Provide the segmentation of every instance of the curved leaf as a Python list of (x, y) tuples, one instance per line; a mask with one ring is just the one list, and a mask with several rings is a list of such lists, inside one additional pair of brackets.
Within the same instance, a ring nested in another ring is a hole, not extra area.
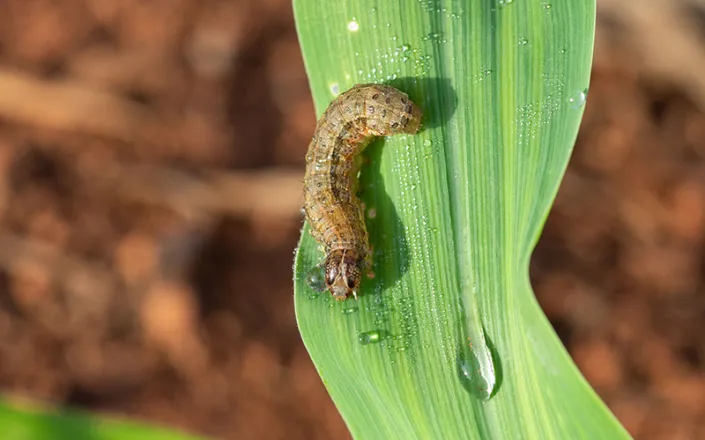
[(361, 174), (361, 196), (371, 216), (367, 222), (374, 253), (374, 278), (363, 283), (360, 300), (337, 303), (327, 294), (314, 293), (305, 282), (307, 272), (323, 258), (305, 225), (295, 264), (295, 300), (297, 317), (303, 340), (326, 386), (354, 436), (363, 439), (470, 439), (566, 439), (629, 438), (627, 434), (583, 379), (538, 306), (528, 280), (529, 259), (565, 169), (576, 136), (588, 89), (596, 9), (593, 1), (485, 0), (352, 1), (323, 3), (312, 0), (294, 0), (298, 30), (318, 115), (336, 95), (359, 82), (390, 83), (405, 92), (423, 108), (425, 130), (414, 136), (393, 136), (373, 144), (366, 150), (371, 164)]

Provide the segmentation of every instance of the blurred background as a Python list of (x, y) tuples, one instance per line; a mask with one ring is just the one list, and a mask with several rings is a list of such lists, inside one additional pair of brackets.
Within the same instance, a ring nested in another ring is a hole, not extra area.
[[(301, 224), (301, 184), (305, 153), (316, 119), (296, 35), (290, 0), (0, 0), (0, 389), (8, 396), (21, 396), (169, 425), (221, 439), (344, 439), (350, 437), (307, 356), (296, 330), (292, 299), (292, 262)], [(573, 158), (532, 263), (531, 274), (540, 303), (585, 376), (634, 437), (642, 439), (705, 439), (705, 261), (705, 0), (598, 0), (599, 16), (593, 77), (584, 119)]]

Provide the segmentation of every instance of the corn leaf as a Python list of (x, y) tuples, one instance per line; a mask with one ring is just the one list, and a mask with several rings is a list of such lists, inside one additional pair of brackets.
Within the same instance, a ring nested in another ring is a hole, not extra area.
[(363, 281), (360, 300), (340, 303), (308, 286), (305, 275), (324, 257), (305, 226), (295, 260), (295, 300), (297, 319), (304, 343), (324, 383), (355, 439), (611, 439), (630, 438), (578, 371), (537, 304), (528, 279), (529, 260), (569, 159), (587, 98), (594, 37), (595, 5), (592, 0), (369, 0), (329, 2), (294, 0), (296, 24), (317, 112), (320, 116), (334, 96), (358, 83), (388, 83), (407, 93), (424, 110), (424, 130), (418, 134), (380, 139), (365, 150), (370, 163), (361, 170), (360, 195), (368, 212), (367, 224), (374, 253), (374, 278)]
[(143, 440), (205, 440), (204, 438), (130, 421), (104, 416), (98, 417), (80, 411), (63, 409), (46, 410), (41, 408), (36, 404), (5, 401), (0, 403), (0, 438), (11, 440)]

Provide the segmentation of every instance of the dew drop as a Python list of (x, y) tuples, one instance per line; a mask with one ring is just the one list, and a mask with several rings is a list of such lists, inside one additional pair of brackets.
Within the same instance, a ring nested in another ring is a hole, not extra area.
[(478, 347), (467, 341), (460, 347), (457, 359), (458, 376), (463, 387), (469, 394), (481, 401), (487, 401), (492, 397), (497, 381), (494, 362), (489, 348), (483, 343), (484, 347)]
[(379, 342), (382, 340), (381, 335), (379, 331), (369, 331), (367, 332), (363, 332), (359, 333), (358, 338), (358, 342), (362, 345), (366, 345)]
[(359, 25), (355, 19), (351, 20), (353, 21), (348, 22), (347, 27), (350, 32), (357, 32), (359, 29)]
[(527, 38), (522, 36), (522, 37), (519, 38), (518, 43), (519, 45), (523, 46), (528, 44), (528, 40)]
[(359, 308), (355, 307), (349, 307), (351, 308), (346, 308), (342, 309), (341, 313), (345, 315), (349, 315), (357, 312)]
[(306, 275), (306, 282), (309, 287), (313, 290), (318, 292), (322, 292), (326, 289), (325, 280), (325, 270), (322, 264), (320, 264), (313, 267)]
[(568, 102), (571, 107), (575, 109), (578, 109), (585, 105), (587, 97), (588, 89), (584, 89), (574, 93), (568, 98)]
[(329, 89), (333, 95), (334, 96), (338, 96), (340, 93), (340, 88), (338, 83), (333, 83), (329, 85)]

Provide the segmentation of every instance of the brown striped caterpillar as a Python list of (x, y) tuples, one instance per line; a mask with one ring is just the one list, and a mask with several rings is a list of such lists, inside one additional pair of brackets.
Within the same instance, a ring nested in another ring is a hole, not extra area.
[(326, 256), (322, 264), (324, 283), (319, 290), (327, 288), (336, 300), (344, 300), (352, 294), (356, 299), (361, 277), (371, 268), (371, 258), (362, 204), (356, 194), (360, 154), (374, 137), (405, 133), (414, 134), (419, 130), (422, 113), (418, 106), (409, 100), (406, 94), (390, 86), (373, 84), (362, 84), (353, 87), (336, 98), (328, 107), (318, 122), (306, 156), (306, 169), (304, 181), (304, 210), (314, 238), (321, 245)]

